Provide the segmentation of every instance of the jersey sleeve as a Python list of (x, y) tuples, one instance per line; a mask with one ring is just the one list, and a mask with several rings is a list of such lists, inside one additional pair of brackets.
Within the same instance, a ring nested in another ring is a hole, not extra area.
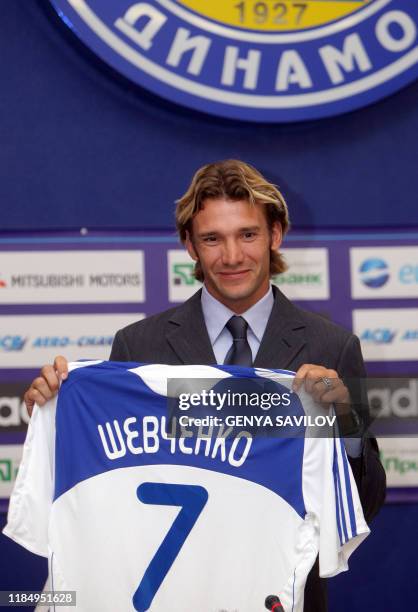
[(370, 531), (365, 521), (355, 481), (347, 457), (343, 440), (339, 438), (308, 438), (305, 442), (303, 478), (303, 489), (306, 512), (310, 513), (316, 527), (319, 551), (319, 572), (321, 577), (331, 577), (343, 571), (348, 570), (348, 560), (351, 554), (364, 539)]
[(41, 408), (35, 405), (24, 445), (22, 460), (18, 472), (14, 488), (10, 499), (7, 522), (3, 532), (7, 536), (33, 553), (43, 556), (48, 557), (48, 526), (54, 491), (55, 422), (56, 399), (54, 399)]

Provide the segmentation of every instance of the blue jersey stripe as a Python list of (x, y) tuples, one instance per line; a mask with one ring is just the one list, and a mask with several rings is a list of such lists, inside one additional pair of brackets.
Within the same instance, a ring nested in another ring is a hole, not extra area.
[(334, 438), (334, 459), (332, 468), (334, 473), (334, 479), (336, 491), (336, 497), (338, 501), (337, 505), (337, 509), (339, 521), (340, 525), (339, 526), (340, 539), (341, 545), (345, 544), (348, 540), (347, 526), (345, 520), (345, 516), (344, 509), (341, 486), (340, 475), (338, 467), (338, 456), (336, 444)]
[(353, 500), (352, 493), (349, 471), (347, 456), (345, 451), (345, 447), (340, 437), (339, 442), (343, 461), (345, 481), (346, 496), (348, 507), (352, 536), (353, 537), (357, 536), (357, 528), (355, 516)]
[(337, 528), (341, 545), (343, 544), (343, 540), (341, 523), (340, 514), (340, 502), (338, 492), (337, 479), (336, 462), (335, 443), (334, 439), (334, 446), (333, 469), (334, 487), (335, 491), (335, 502), (336, 518)]

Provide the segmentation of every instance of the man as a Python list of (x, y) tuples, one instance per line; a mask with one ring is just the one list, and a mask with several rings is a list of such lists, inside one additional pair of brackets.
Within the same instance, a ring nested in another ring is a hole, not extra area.
[[(294, 370), (296, 374), (294, 386), (296, 390), (302, 385), (317, 401), (349, 407), (344, 417), (356, 417), (349, 405), (355, 402), (362, 408), (361, 398), (352, 398), (344, 380), (365, 378), (365, 370), (358, 339), (347, 331), (317, 315), (303, 311), (291, 304), (279, 290), (270, 286), (270, 276), (284, 271), (286, 266), (278, 250), (289, 225), (287, 207), (281, 193), (252, 167), (235, 159), (204, 166), (196, 173), (186, 194), (177, 202), (176, 223), (181, 240), (196, 263), (195, 276), (204, 282), (203, 288), (181, 306), (153, 316), (120, 330), (115, 337), (110, 358), (116, 361), (158, 362), (169, 364), (205, 364), (222, 363)], [(356, 480), (366, 520), (370, 520), (377, 512), (384, 501), (385, 475), (379, 460), (376, 440), (346, 439), (351, 466)], [(67, 363), (64, 357), (57, 357), (53, 365), (44, 367), (25, 395), (29, 411), (35, 402), (42, 405), (57, 392), (59, 380), (67, 377)], [(321, 612), (327, 609), (325, 582), (319, 580), (317, 563), (310, 573), (305, 591), (305, 612)]]

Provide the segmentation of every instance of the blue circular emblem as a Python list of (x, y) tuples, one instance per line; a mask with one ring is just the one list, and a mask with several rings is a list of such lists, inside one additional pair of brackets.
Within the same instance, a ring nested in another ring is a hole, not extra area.
[(171, 101), (210, 114), (242, 120), (265, 122), (282, 122), (308, 120), (343, 113), (366, 105), (388, 95), (416, 79), (418, 75), (418, 46), (417, 42), (418, 2), (413, 0), (287, 0), (280, 2), (273, 0), (145, 0), (51, 0), (59, 15), (78, 37), (109, 65), (139, 85)]
[(362, 282), (367, 286), (371, 288), (379, 288), (386, 284), (389, 279), (389, 273), (387, 264), (384, 260), (377, 258), (372, 258), (364, 261), (360, 267), (360, 273)]

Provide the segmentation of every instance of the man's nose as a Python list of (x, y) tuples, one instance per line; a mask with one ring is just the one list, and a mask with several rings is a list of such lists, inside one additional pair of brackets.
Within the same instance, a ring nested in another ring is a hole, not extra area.
[(225, 242), (223, 250), (223, 264), (233, 266), (240, 264), (243, 260), (244, 255), (239, 241), (233, 239)]

